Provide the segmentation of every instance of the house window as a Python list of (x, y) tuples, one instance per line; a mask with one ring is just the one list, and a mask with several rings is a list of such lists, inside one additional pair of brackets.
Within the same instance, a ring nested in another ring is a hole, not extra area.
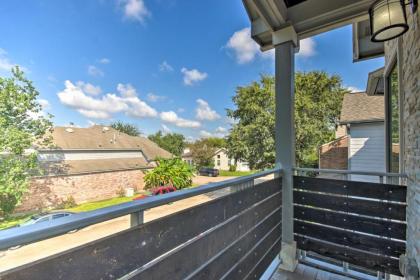
[(389, 172), (397, 173), (400, 172), (400, 115), (399, 84), (397, 62), (387, 77), (388, 95), (388, 137), (388, 149), (387, 153), (389, 166), (388, 167)]
[(217, 158), (220, 159), (220, 155), (217, 155)]
[(220, 166), (221, 165), (221, 161), (219, 160), (217, 160), (217, 166)]

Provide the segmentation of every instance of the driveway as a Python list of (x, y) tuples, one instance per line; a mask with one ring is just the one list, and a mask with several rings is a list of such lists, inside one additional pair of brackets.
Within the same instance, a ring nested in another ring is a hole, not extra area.
[[(90, 226), (73, 233), (69, 233), (38, 242), (23, 246), (17, 249), (4, 252), (0, 259), (0, 272), (29, 263), (36, 260), (47, 257), (52, 255), (81, 245), (113, 234), (129, 228), (130, 220), (130, 216), (128, 215)], [(221, 191), (213, 192), (212, 195), (201, 195), (175, 202), (169, 205), (165, 205), (145, 211), (144, 216), (144, 221), (147, 222), (182, 210), (205, 202), (228, 193), (222, 190)], [(212, 177), (198, 176), (193, 179), (194, 185), (201, 185), (213, 182), (218, 182), (234, 178), (235, 177)]]

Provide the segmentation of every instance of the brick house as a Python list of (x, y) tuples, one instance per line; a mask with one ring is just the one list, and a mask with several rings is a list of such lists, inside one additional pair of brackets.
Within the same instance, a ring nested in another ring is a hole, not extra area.
[(106, 199), (117, 196), (117, 190), (132, 188), (137, 191), (143, 189), (144, 184), (143, 179), (145, 170), (155, 167), (154, 160), (158, 157), (167, 158), (173, 156), (158, 146), (147, 138), (130, 136), (108, 127), (96, 125), (89, 128), (61, 127), (55, 127), (52, 133), (52, 147), (36, 147), (38, 158), (44, 174), (31, 179), (31, 184), (29, 189), (17, 211), (29, 211), (55, 207), (70, 196), (74, 198), (77, 203)]

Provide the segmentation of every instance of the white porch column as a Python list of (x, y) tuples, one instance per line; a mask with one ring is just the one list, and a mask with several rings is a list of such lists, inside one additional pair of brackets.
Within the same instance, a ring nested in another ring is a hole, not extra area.
[(283, 192), (282, 197), (282, 248), (280, 254), (282, 262), (279, 268), (290, 271), (294, 271), (297, 265), (296, 250), (296, 242), (294, 241), (293, 230), (293, 174), (292, 169), (295, 162), (295, 143), (294, 120), (294, 63), (295, 41), (289, 40), (275, 46), (275, 90), (276, 112), (275, 118), (276, 120), (275, 132), (276, 150), (276, 165), (282, 168), (283, 172), (282, 183), (282, 188)]

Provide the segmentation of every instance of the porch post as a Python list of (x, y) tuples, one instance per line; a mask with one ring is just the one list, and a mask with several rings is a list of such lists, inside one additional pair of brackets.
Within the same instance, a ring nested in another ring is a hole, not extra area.
[(275, 128), (276, 150), (276, 166), (280, 166), (283, 172), (282, 183), (282, 248), (280, 253), (281, 263), (280, 268), (289, 271), (294, 271), (297, 265), (296, 248), (296, 242), (294, 241), (293, 230), (293, 173), (292, 169), (295, 162), (295, 143), (294, 120), (294, 63), (295, 41), (290, 39), (275, 46), (275, 91), (276, 113), (275, 117), (276, 123)]

